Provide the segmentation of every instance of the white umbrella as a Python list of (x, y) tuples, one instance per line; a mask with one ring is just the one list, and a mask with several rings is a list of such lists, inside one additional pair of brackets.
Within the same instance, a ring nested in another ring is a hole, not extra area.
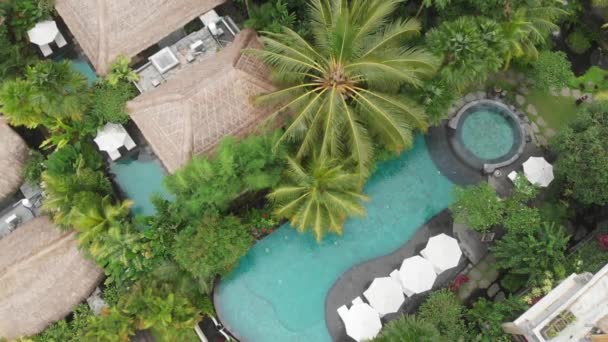
[(446, 270), (457, 266), (460, 260), (462, 253), (457, 240), (443, 233), (438, 235), (431, 237), (427, 243), (426, 248), (421, 251), (421, 255), (429, 261), (434, 266), (435, 270), (438, 274)]
[(379, 278), (375, 278), (370, 286), (363, 294), (374, 309), (382, 316), (391, 313), (397, 312), (405, 299), (402, 289), (401, 284), (392, 278), (390, 277), (381, 277)]
[(57, 26), (55, 21), (50, 20), (37, 23), (34, 28), (33, 28), (28, 31), (28, 35), (31, 42), (40, 46), (49, 44), (49, 43), (53, 42), (59, 33)]
[(347, 334), (357, 341), (363, 341), (370, 340), (376, 337), (380, 331), (382, 327), (379, 315), (372, 307), (365, 303), (362, 303), (353, 305), (345, 316), (347, 318), (344, 322)]
[(554, 178), (553, 170), (553, 166), (546, 161), (543, 157), (530, 157), (523, 165), (524, 173), (527, 179), (533, 184), (543, 187), (547, 187), (551, 183)]
[(404, 260), (399, 271), (399, 274), (403, 291), (409, 296), (427, 291), (431, 289), (436, 279), (437, 275), (434, 270), (433, 265), (427, 260), (419, 256), (414, 256)]
[(101, 151), (114, 151), (119, 149), (120, 147), (125, 146), (130, 150), (134, 144), (133, 141), (123, 126), (119, 124), (109, 123), (103, 127), (103, 129), (99, 130), (94, 141), (98, 146)]

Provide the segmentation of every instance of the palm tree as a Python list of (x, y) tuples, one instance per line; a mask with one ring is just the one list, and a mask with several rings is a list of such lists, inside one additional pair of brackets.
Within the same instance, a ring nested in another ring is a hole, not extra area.
[(71, 214), (71, 223), (79, 233), (78, 240), (81, 245), (87, 245), (96, 241), (100, 235), (106, 233), (113, 228), (119, 228), (123, 225), (126, 218), (129, 213), (129, 209), (133, 201), (124, 201), (118, 205), (114, 205), (109, 195), (102, 197), (96, 194), (90, 193), (85, 193), (93, 195), (87, 196), (86, 200), (82, 200), (73, 207)]
[(313, 0), (310, 5), (312, 40), (308, 41), (289, 28), (284, 28), (282, 33), (265, 33), (261, 39), (265, 50), (248, 50), (259, 57), (271, 68), (275, 80), (283, 86), (279, 90), (260, 96), (257, 102), (278, 105), (275, 115), (288, 109), (295, 115), (279, 142), (290, 141), (299, 143), (295, 159), (301, 160), (319, 147), (321, 158), (351, 158), (358, 164), (358, 175), (366, 176), (373, 151), (372, 139), (393, 151), (400, 151), (412, 145), (412, 130), (427, 128), (426, 116), (422, 109), (399, 91), (403, 85), (420, 86), (423, 78), (434, 74), (437, 63), (436, 58), (423, 49), (404, 45), (407, 39), (419, 34), (420, 24), (415, 20), (400, 20), (389, 23), (389, 17), (402, 0), (369, 1)]
[(508, 68), (511, 60), (515, 58), (522, 58), (525, 60), (535, 60), (538, 56), (537, 46), (545, 43), (546, 38), (551, 32), (559, 30), (559, 26), (554, 22), (568, 12), (555, 6), (544, 6), (534, 7), (522, 6), (515, 11), (508, 20), (502, 23), (502, 31), (507, 45), (504, 69)]
[(346, 218), (350, 215), (364, 215), (365, 211), (361, 201), (368, 200), (366, 196), (360, 194), (360, 175), (343, 170), (343, 166), (334, 161), (322, 158), (314, 161), (306, 168), (299, 164), (293, 158), (288, 158), (289, 169), (286, 173), (287, 182), (269, 194), (269, 198), (274, 201), (278, 207), (276, 215), (290, 220), (292, 225), (302, 232), (308, 229), (312, 230), (318, 242), (328, 232), (342, 234), (342, 226)]

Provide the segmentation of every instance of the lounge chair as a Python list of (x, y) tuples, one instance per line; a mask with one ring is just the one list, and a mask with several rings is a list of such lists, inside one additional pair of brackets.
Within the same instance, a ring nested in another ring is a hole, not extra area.
[(50, 56), (53, 52), (52, 48), (47, 44), (48, 45), (40, 45), (39, 48), (44, 57), (46, 57)]
[(130, 136), (126, 138), (124, 144), (125, 148), (130, 151), (131, 150), (136, 147), (136, 144)]
[(121, 156), (120, 152), (117, 150), (113, 150), (115, 151), (107, 151), (108, 154), (113, 161), (114, 161), (120, 158)]
[(64, 36), (60, 33), (58, 33), (55, 39), (55, 42), (59, 48), (63, 47), (68, 44)]

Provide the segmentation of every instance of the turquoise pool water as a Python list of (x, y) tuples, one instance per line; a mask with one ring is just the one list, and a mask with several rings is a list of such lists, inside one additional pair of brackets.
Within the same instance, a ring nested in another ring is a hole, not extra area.
[(95, 72), (91, 67), (86, 61), (80, 60), (76, 59), (78, 60), (71, 60), (72, 64), (72, 68), (82, 74), (86, 77), (89, 84), (90, 85), (94, 84), (97, 80), (97, 76)]
[(122, 160), (110, 164), (110, 169), (116, 176), (116, 181), (121, 188), (130, 199), (134, 201), (132, 209), (133, 214), (138, 215), (154, 215), (155, 209), (151, 201), (151, 195), (158, 194), (168, 199), (173, 198), (165, 189), (162, 184), (163, 179), (165, 175), (161, 166), (155, 160), (145, 161), (131, 159), (129, 160)]
[(351, 219), (345, 224), (343, 237), (330, 236), (318, 245), (310, 234), (299, 234), (287, 224), (254, 246), (230, 275), (223, 280), (217, 290), (218, 299), (216, 304), (224, 323), (247, 342), (274, 342), (279, 341), (302, 342), (322, 342), (331, 340), (325, 324), (324, 309), (326, 294), (341, 274), (356, 264), (391, 252), (405, 243), (421, 225), (449, 205), (453, 184), (438, 171), (431, 159), (422, 136), (417, 136), (413, 150), (405, 153), (398, 159), (381, 164), (366, 186), (365, 191), (372, 199), (367, 205), (367, 217), (362, 219)]
[(464, 119), (461, 130), (461, 141), (468, 150), (480, 159), (489, 160), (500, 158), (509, 153), (515, 143), (514, 129), (512, 123), (502, 115), (491, 110), (480, 109), (474, 112)]

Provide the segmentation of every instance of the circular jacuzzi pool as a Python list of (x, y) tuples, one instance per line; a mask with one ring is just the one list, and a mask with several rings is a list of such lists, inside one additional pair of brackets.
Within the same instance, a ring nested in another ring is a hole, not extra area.
[(519, 119), (505, 104), (497, 101), (484, 99), (470, 102), (463, 106), (454, 118), (450, 120), (449, 125), (453, 132), (451, 138), (452, 146), (457, 155), (465, 162), (476, 169), (482, 169), (485, 173), (493, 172), (496, 168), (503, 167), (516, 160), (523, 150), (525, 142), (525, 134)]

